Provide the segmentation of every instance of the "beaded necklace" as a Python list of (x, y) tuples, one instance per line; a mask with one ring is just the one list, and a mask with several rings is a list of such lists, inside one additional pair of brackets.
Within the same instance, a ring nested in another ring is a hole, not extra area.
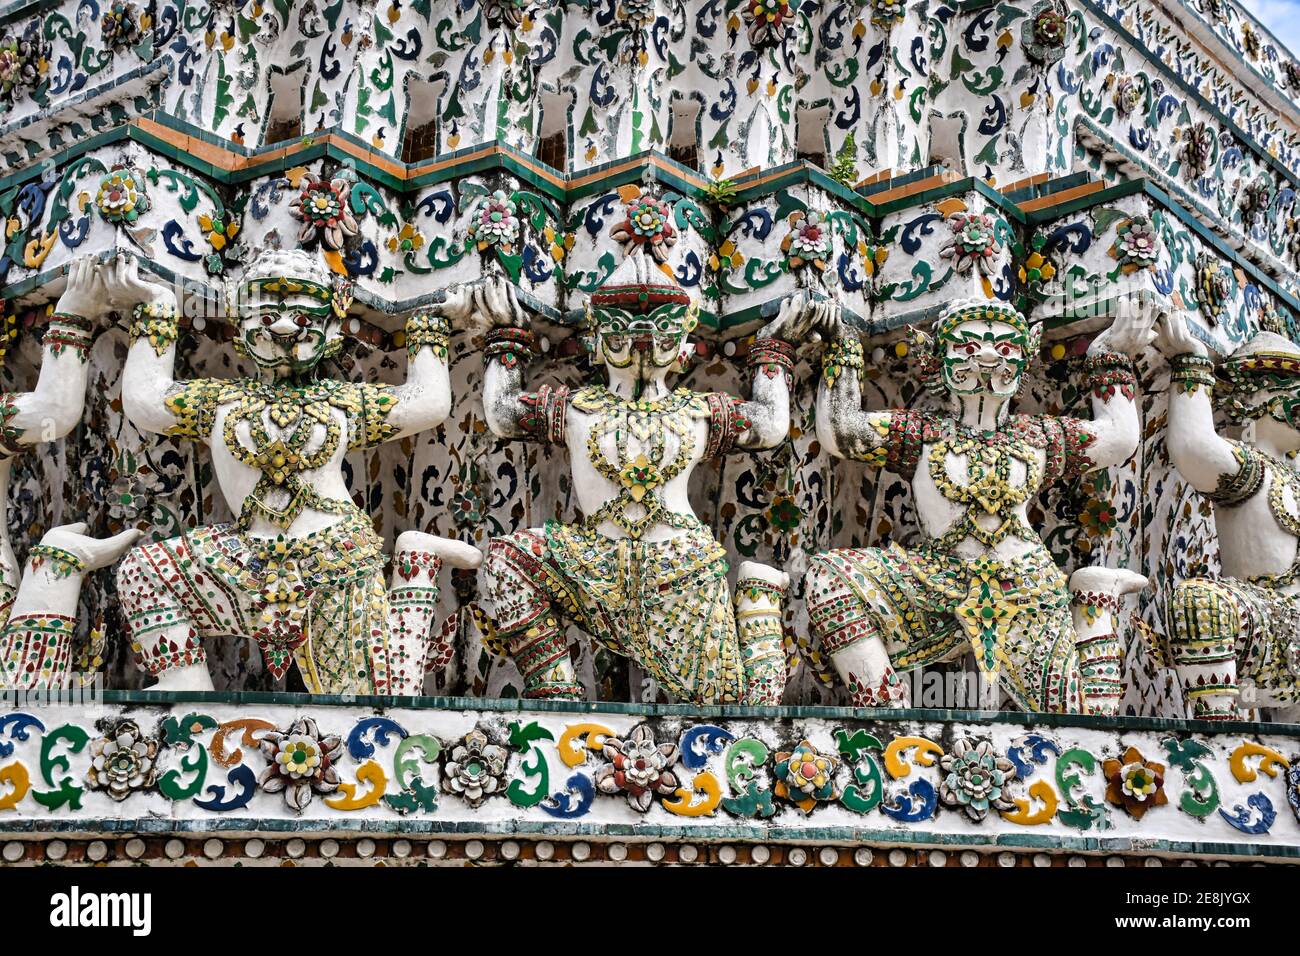
[[(933, 444), (928, 455), (929, 474), (943, 497), (966, 510), (953, 527), (932, 542), (932, 548), (948, 554), (969, 536), (990, 549), (1011, 536), (1034, 541), (1038, 537), (1015, 510), (1037, 491), (1043, 479), (1043, 468), (1038, 459), (1039, 449), (1026, 439), (1019, 428), (1003, 426), (992, 432), (982, 432), (949, 420), (949, 433)], [(967, 483), (959, 483), (950, 476), (947, 466), (948, 455), (965, 456), (967, 465)], [(1024, 484), (1011, 483), (1012, 460), (1019, 460), (1027, 467)], [(988, 529), (977, 520), (986, 515), (1002, 519), (996, 528)]]
[[(670, 511), (658, 492), (689, 465), (695, 450), (695, 421), (709, 416), (707, 402), (690, 390), (681, 387), (662, 399), (631, 401), (616, 395), (602, 385), (586, 387), (571, 400), (574, 408), (597, 417), (587, 437), (587, 456), (598, 473), (620, 489), (617, 496), (583, 519), (589, 529), (609, 520), (633, 539), (639, 539), (660, 522), (679, 529), (701, 527), (695, 515)], [(612, 461), (600, 446), (603, 439), (613, 433), (616, 455)], [(670, 461), (664, 462), (669, 434), (677, 436), (677, 451)], [(633, 457), (629, 445), (634, 437), (647, 450)], [(628, 511), (642, 510), (641, 517), (633, 517)]]

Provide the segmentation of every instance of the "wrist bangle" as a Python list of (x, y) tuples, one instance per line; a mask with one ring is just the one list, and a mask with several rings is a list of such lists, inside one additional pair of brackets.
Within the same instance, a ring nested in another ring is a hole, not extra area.
[(33, 570), (39, 569), (46, 560), (52, 564), (52, 570), (56, 577), (63, 578), (83, 573), (88, 569), (86, 562), (71, 552), (54, 546), (39, 544), (29, 550), (29, 561)]
[(443, 359), (447, 359), (450, 336), (450, 325), (442, 315), (425, 312), (417, 312), (408, 319), (405, 328), (405, 338), (408, 355), (413, 357), (419, 350), (425, 347), (432, 348), (435, 354)]
[(484, 352), (486, 360), (498, 359), (505, 368), (514, 368), (522, 362), (530, 360), (536, 353), (536, 335), (529, 329), (510, 327), (500, 327), (489, 330), (486, 334)]
[(857, 338), (836, 339), (825, 350), (822, 357), (822, 373), (825, 384), (830, 387), (842, 376), (847, 369), (855, 369), (859, 377), (865, 365), (863, 345)]
[(1215, 381), (1213, 361), (1209, 357), (1191, 353), (1185, 353), (1170, 358), (1171, 386), (1178, 386), (1185, 394), (1193, 394), (1203, 385), (1212, 397)]
[(1119, 353), (1105, 352), (1087, 356), (1084, 361), (1085, 381), (1085, 389), (1103, 401), (1108, 401), (1114, 397), (1118, 390), (1126, 399), (1132, 400), (1136, 390), (1136, 377), (1130, 357)]
[(133, 309), (130, 336), (132, 343), (142, 337), (147, 338), (157, 355), (161, 356), (177, 339), (179, 334), (177, 314), (175, 308), (170, 306), (161, 306), (153, 302), (136, 305)]
[(59, 356), (66, 350), (73, 351), (84, 364), (87, 360), (92, 340), (91, 323), (85, 318), (69, 313), (55, 312), (46, 330), (44, 342), (55, 356)]
[(761, 371), (770, 378), (775, 378), (778, 374), (783, 375), (787, 388), (792, 383), (795, 354), (795, 348), (783, 340), (772, 338), (756, 338), (752, 344), (747, 360), (748, 367)]

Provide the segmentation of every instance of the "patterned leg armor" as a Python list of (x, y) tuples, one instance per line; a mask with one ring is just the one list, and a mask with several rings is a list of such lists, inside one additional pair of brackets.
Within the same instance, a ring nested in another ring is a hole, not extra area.
[(735, 596), (737, 625), (745, 679), (744, 704), (779, 705), (787, 678), (784, 648), (782, 603), (789, 583), (788, 575), (751, 561), (741, 565)]
[(1171, 661), (1177, 669), (1186, 699), (1191, 704), (1193, 718), (1209, 720), (1237, 720), (1239, 691), (1237, 677), (1236, 643), (1242, 628), (1237, 606), (1225, 586), (1210, 581), (1191, 579), (1177, 585), (1166, 605), (1166, 623)]
[(538, 536), (524, 532), (492, 540), (482, 568), (484, 602), (490, 609), (489, 643), (493, 651), (512, 657), (524, 681), (523, 697), (527, 699), (582, 700), (586, 695), (577, 680), (568, 652), (566, 637), (553, 610), (551, 599), (538, 583), (538, 558), (534, 551)]
[[(885, 641), (885, 632), (876, 609), (845, 581), (833, 554), (817, 555), (812, 559), (806, 579), (806, 590), (810, 630), (848, 689), (854, 707), (908, 707), (909, 695), (907, 685), (901, 681), (890, 660)], [(880, 591), (872, 582), (859, 582), (869, 585), (873, 591)]]
[[(135, 547), (126, 556), (117, 569), (117, 587), (137, 664), (151, 675), (157, 677), (174, 668), (207, 664), (199, 628), (195, 626), (184, 602), (179, 599), (175, 589), (194, 586), (192, 582), (178, 571), (178, 563), (191, 561), (180, 538), (173, 542), (152, 543)], [(195, 595), (211, 608), (214, 619), (222, 616), (228, 594), (219, 592)], [(239, 618), (229, 610), (225, 619), (233, 633)]]
[(429, 552), (414, 550), (403, 550), (394, 555), (392, 580), (389, 590), (389, 631), (388, 656), (389, 693), (396, 696), (418, 695), (422, 692), (426, 671), (450, 662), (452, 647), (436, 640), (433, 634), (433, 624), (439, 593), (437, 578), (442, 565), (441, 558)]
[(1116, 628), (1119, 611), (1118, 599), (1111, 595), (1092, 591), (1076, 591), (1073, 595), (1072, 609), (1077, 637), (1076, 646), (1086, 714), (1117, 716), (1123, 691), (1122, 671), (1123, 647)]

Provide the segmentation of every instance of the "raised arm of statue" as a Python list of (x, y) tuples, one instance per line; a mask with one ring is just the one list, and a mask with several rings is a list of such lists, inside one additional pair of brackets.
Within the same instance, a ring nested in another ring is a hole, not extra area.
[(396, 402), (386, 417), (385, 440), (393, 440), (436, 427), (446, 420), (451, 408), (451, 393), (448, 366), (450, 328), (447, 318), (435, 309), (421, 309), (411, 314), (405, 325), (405, 343), (408, 355), (407, 377), (404, 384), (386, 389), (388, 396)]
[(525, 393), (523, 383), (524, 368), (537, 352), (537, 337), (527, 326), (527, 317), (511, 285), (498, 277), (476, 285), (450, 290), (443, 312), (454, 322), (465, 321), (472, 327), (485, 330), (483, 403), (486, 421), (491, 432), (499, 438), (546, 439), (546, 421), (559, 416), (554, 428), (562, 429), (567, 389), (544, 386), (536, 393)]
[(122, 401), (125, 415), (140, 431), (166, 433), (176, 428), (179, 420), (166, 401), (179, 389), (174, 377), (175, 345), (178, 334), (177, 302), (171, 290), (144, 279), (139, 274), (138, 264), (133, 257), (121, 256), (102, 267), (103, 286), (108, 302), (113, 308), (130, 313), (131, 342), (122, 377)]
[(829, 317), (824, 332), (829, 342), (822, 356), (822, 378), (818, 391), (816, 405), (816, 428), (819, 442), (832, 456), (866, 461), (878, 467), (884, 465), (893, 414), (887, 411), (865, 411), (862, 406), (861, 376), (864, 365), (864, 351), (857, 332), (841, 323), (837, 308)]
[(1133, 361), (1155, 339), (1155, 305), (1133, 293), (1122, 294), (1113, 323), (1093, 340), (1084, 361), (1087, 375), (1086, 389), (1090, 393), (1092, 420), (1081, 425), (1081, 430), (1093, 436), (1086, 452), (1093, 468), (1102, 468), (1123, 463), (1134, 454), (1140, 438), (1140, 424), (1135, 400), (1136, 384)]
[(750, 426), (737, 437), (736, 445), (742, 449), (759, 450), (773, 448), (787, 437), (790, 427), (790, 396), (797, 343), (805, 340), (810, 334), (838, 322), (839, 305), (832, 302), (813, 302), (805, 294), (795, 293), (783, 300), (777, 317), (757, 332), (747, 360), (752, 374), (750, 399), (739, 406), (739, 413)]
[(3, 417), (3, 431), (0, 440), (6, 448), (56, 440), (70, 432), (81, 419), (89, 367), (88, 358), (93, 326), (106, 311), (99, 267), (92, 256), (72, 261), (68, 269), (68, 281), (44, 336), (42, 361), (36, 385), (33, 391), (9, 395), (0, 413)]
[(1169, 361), (1171, 372), (1166, 443), (1171, 462), (1181, 475), (1199, 492), (1212, 493), (1221, 486), (1221, 482), (1236, 475), (1241, 469), (1233, 444), (1216, 433), (1212, 397), (1214, 381), (1213, 363), (1205, 346), (1192, 334), (1182, 313), (1172, 312), (1162, 316), (1159, 322), (1156, 345)]

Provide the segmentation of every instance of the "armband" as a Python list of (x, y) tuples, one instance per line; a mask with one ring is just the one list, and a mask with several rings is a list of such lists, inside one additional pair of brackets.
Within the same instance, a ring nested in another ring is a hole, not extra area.
[(173, 307), (166, 307), (151, 303), (137, 304), (133, 310), (130, 334), (132, 343), (143, 337), (148, 339), (156, 354), (160, 356), (177, 340), (179, 334), (177, 313)]
[(498, 327), (486, 332), (484, 352), (486, 360), (498, 359), (505, 368), (514, 368), (523, 362), (529, 361), (537, 353), (537, 337), (531, 330), (517, 327)]
[(1108, 401), (1114, 397), (1117, 391), (1127, 399), (1132, 400), (1136, 389), (1136, 379), (1131, 358), (1123, 353), (1105, 352), (1087, 356), (1084, 361), (1085, 379), (1085, 389), (1103, 401)]
[(1212, 398), (1215, 381), (1213, 361), (1209, 357), (1191, 353), (1185, 353), (1173, 357), (1170, 361), (1171, 374), (1170, 378), (1171, 386), (1176, 385), (1186, 394), (1193, 394), (1203, 385)]

